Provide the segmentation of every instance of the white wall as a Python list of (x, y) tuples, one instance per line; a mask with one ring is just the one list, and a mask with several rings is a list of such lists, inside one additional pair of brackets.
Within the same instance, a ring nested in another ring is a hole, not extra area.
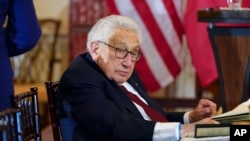
[(69, 30), (69, 12), (70, 0), (34, 0), (34, 3), (36, 10), (37, 15), (39, 19), (46, 18), (53, 18), (61, 20), (62, 23), (61, 26), (60, 32), (63, 34), (67, 34)]

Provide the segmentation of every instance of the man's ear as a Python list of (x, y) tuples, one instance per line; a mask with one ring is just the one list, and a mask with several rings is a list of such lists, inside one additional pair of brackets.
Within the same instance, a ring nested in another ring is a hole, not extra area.
[(99, 46), (98, 42), (91, 42), (90, 47), (90, 53), (94, 61), (95, 60), (96, 61), (99, 55)]

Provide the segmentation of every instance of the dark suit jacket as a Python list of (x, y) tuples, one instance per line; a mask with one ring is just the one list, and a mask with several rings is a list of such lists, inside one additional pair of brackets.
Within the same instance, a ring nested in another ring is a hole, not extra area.
[[(61, 112), (61, 119), (70, 119), (74, 124), (70, 137), (73, 140), (82, 141), (80, 140), (93, 141), (109, 141), (113, 140), (126, 141), (134, 140), (141, 141), (151, 141), (152, 139), (155, 122), (144, 120), (140, 113), (132, 102), (115, 82), (108, 79), (105, 76), (96, 64), (92, 60), (89, 54), (85, 53), (86, 54), (79, 55), (72, 63), (64, 73), (61, 78), (58, 91), (60, 96), (61, 101), (63, 109)], [(183, 113), (164, 113), (163, 108), (147, 95), (137, 74), (134, 72), (132, 76), (128, 81), (151, 106), (158, 111), (167, 117), (168, 121), (176, 121), (183, 122)], [(60, 125), (64, 126), (65, 124)]]

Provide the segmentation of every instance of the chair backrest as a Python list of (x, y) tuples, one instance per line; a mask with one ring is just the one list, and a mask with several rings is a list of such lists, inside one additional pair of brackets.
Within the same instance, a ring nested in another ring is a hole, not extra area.
[(59, 82), (57, 81), (54, 82), (50, 81), (46, 81), (45, 83), (47, 94), (49, 107), (50, 115), (51, 126), (52, 128), (54, 141), (61, 141), (61, 133), (60, 128), (59, 121), (57, 113), (57, 105), (56, 107), (57, 99), (56, 101), (57, 97), (57, 93), (58, 87)]
[(38, 88), (36, 87), (32, 87), (31, 86), (30, 91), (24, 92), (20, 94), (16, 94), (13, 99), (13, 101), (14, 107), (19, 108), (20, 108), (22, 117), (23, 128), (23, 132), (24, 140), (26, 141), (33, 139), (36, 141), (41, 141), (41, 134), (40, 119), (38, 103)]
[(22, 126), (21, 113), (20, 109), (13, 108), (9, 108), (2, 111), (0, 111), (0, 141), (23, 141)]
[(52, 19), (48, 18), (50, 19), (40, 19), (39, 21), (44, 37), (41, 37), (41, 41), (42, 39), (43, 38), (48, 39), (44, 41), (44, 44), (50, 48), (51, 48), (50, 53), (50, 57), (51, 57), (49, 61), (49, 68), (48, 75), (47, 79), (51, 81), (53, 76), (54, 70), (54, 65), (56, 62), (60, 62), (61, 60), (56, 57), (56, 46), (58, 38), (59, 30), (61, 23), (61, 21), (57, 19)]
[(14, 82), (19, 83), (42, 83), (47, 80), (51, 80), (55, 74), (55, 67), (59, 67), (57, 65), (61, 66), (60, 65), (62, 59), (58, 53), (58, 50), (60, 53), (61, 49), (58, 44), (58, 39), (59, 29), (61, 24), (60, 20), (54, 19), (39, 19), (40, 26), (42, 31), (42, 35), (37, 44), (36, 47), (29, 51), (24, 54), (11, 58), (13, 64), (13, 68), (15, 72)]

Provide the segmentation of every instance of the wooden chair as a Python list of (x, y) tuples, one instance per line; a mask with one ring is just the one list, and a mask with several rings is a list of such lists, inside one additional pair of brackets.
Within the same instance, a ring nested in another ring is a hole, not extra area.
[(57, 96), (57, 91), (59, 82), (57, 81), (54, 82), (50, 81), (46, 81), (45, 84), (47, 92), (48, 101), (50, 114), (51, 126), (52, 128), (54, 141), (61, 141), (61, 135), (60, 126), (58, 121), (57, 110), (56, 102)]
[(12, 108), (8, 108), (8, 109), (1, 111), (0, 112), (0, 141), (21, 141), (23, 140), (22, 127), (21, 117), (21, 113), (20, 109)]
[(29, 91), (18, 94), (13, 97), (13, 106), (20, 109), (21, 110), (21, 114), (23, 126), (23, 133), (24, 141), (34, 140), (37, 141), (41, 141), (41, 134), (40, 119), (38, 103), (38, 88), (36, 87), (31, 87)]
[(40, 19), (39, 21), (42, 32), (42, 35), (37, 44), (35, 48), (34, 48), (30, 51), (24, 54), (11, 58), (13, 64), (13, 68), (15, 72), (15, 77), (14, 79), (15, 83), (44, 83), (44, 81), (51, 80), (53, 79), (53, 75), (55, 72), (55, 65), (59, 65), (60, 67), (61, 60), (61, 56), (57, 53), (60, 49), (58, 45), (58, 38), (59, 30), (61, 23), (59, 20), (55, 19)]
[(61, 21), (56, 19), (52, 19), (48, 18), (50, 19), (40, 19), (39, 22), (42, 30), (43, 36), (41, 39), (42, 41), (42, 38), (45, 38), (43, 44), (49, 48), (50, 48), (50, 52), (49, 69), (47, 79), (51, 81), (53, 79), (53, 75), (55, 66), (55, 63), (62, 61), (56, 57), (56, 47), (58, 38), (59, 30), (59, 29), (61, 25)]

